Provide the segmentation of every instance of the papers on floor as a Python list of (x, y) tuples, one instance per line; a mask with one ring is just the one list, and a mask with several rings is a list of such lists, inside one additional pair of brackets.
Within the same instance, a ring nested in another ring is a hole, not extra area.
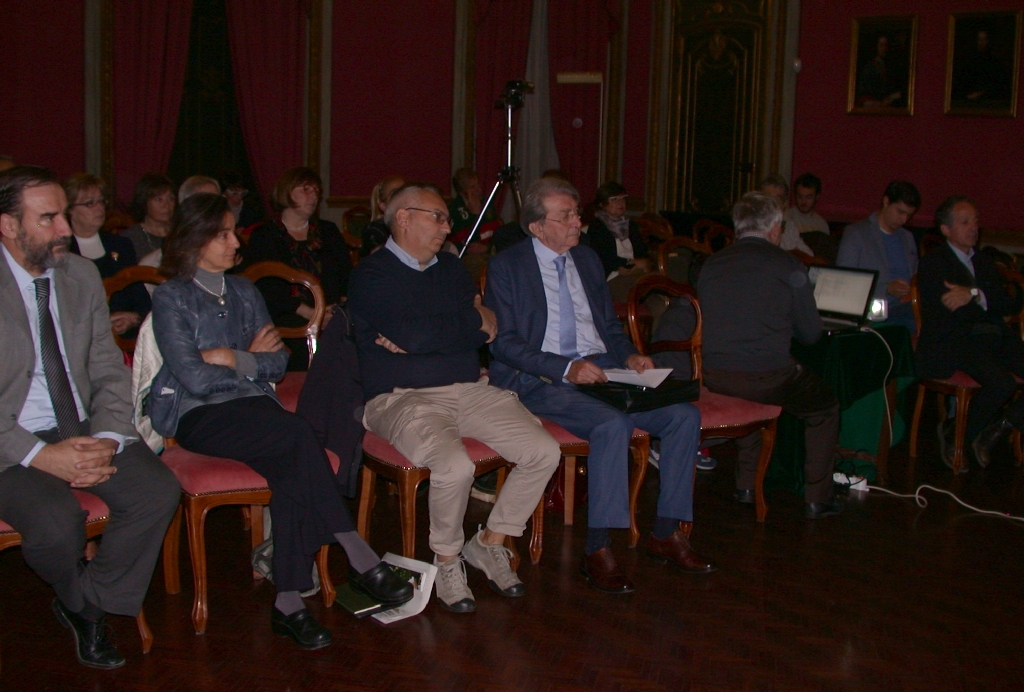
[(372, 615), (373, 618), (384, 624), (395, 622), (421, 613), (425, 608), (431, 596), (434, 582), (438, 568), (431, 564), (386, 552), (382, 559), (385, 563), (408, 571), (411, 582), (414, 588), (414, 594), (412, 599), (399, 607)]
[(630, 369), (605, 369), (604, 372), (609, 381), (640, 386), (656, 388), (669, 376), (673, 369), (671, 368), (655, 368), (648, 369), (642, 374)]

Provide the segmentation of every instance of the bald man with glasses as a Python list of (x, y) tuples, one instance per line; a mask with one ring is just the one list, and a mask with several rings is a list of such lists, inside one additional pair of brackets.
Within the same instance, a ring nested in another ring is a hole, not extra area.
[(519, 221), (532, 238), (498, 254), (490, 261), (485, 305), (498, 315), (498, 335), (490, 346), (495, 359), (490, 370), (493, 383), (512, 390), (532, 413), (552, 420), (590, 443), (588, 470), (588, 533), (581, 572), (597, 589), (611, 593), (632, 593), (634, 584), (620, 571), (611, 552), (609, 529), (629, 527), (628, 490), (628, 449), (634, 425), (661, 438), (660, 491), (654, 530), (648, 541), (648, 552), (658, 560), (672, 563), (688, 573), (712, 572), (714, 567), (694, 551), (680, 529), (680, 521), (692, 521), (692, 494), (701, 415), (691, 403), (680, 403), (645, 412), (627, 414), (578, 390), (575, 386), (608, 381), (603, 368), (628, 368), (640, 372), (655, 366), (650, 358), (637, 353), (615, 315), (603, 267), (596, 251), (580, 245), (579, 193), (568, 182), (541, 178), (527, 189)]
[[(481, 376), (478, 349), (494, 339), (498, 326), (493, 311), (483, 306), (473, 281), (457, 256), (440, 251), (452, 229), (447, 206), (435, 187), (408, 183), (393, 193), (383, 216), (392, 234), (382, 249), (363, 259), (351, 273), (348, 302), (353, 322), (366, 404), (362, 423), (371, 431), (384, 438), (416, 466), (430, 468), (430, 544), (438, 570), (436, 587), (439, 603), (450, 611), (463, 613), (475, 611), (475, 599), (467, 583), (463, 560), (484, 572), (493, 590), (506, 597), (522, 597), (526, 590), (509, 563), (510, 551), (503, 546), (506, 536), (520, 537), (561, 457), (558, 445), (512, 393), (489, 385), (487, 376)], [(475, 468), (461, 441), (462, 436), (481, 440), (514, 465), (483, 529), (466, 542), (463, 525)]]

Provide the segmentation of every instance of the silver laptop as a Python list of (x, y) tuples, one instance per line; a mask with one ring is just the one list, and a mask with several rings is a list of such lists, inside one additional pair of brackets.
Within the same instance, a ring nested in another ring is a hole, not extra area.
[(878, 271), (837, 267), (827, 267), (811, 266), (808, 273), (814, 289), (814, 298), (826, 332), (830, 333), (858, 328), (867, 323), (872, 304), (872, 298), (878, 275)]

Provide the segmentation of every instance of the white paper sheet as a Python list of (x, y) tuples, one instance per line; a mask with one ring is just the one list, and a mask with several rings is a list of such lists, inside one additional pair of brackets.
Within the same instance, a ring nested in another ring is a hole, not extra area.
[(666, 379), (673, 370), (672, 368), (654, 368), (647, 370), (642, 374), (630, 369), (605, 369), (604, 372), (610, 381), (648, 387), (657, 387)]
[(387, 552), (381, 559), (385, 562), (421, 574), (420, 583), (417, 587), (414, 583), (414, 594), (411, 600), (396, 608), (374, 614), (373, 618), (384, 624), (395, 622), (422, 613), (430, 599), (438, 567), (428, 563), (407, 558)]

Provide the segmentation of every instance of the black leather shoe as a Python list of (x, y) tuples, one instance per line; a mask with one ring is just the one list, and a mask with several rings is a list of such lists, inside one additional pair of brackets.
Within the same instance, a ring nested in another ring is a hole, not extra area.
[(275, 606), (272, 611), (271, 620), (272, 631), (277, 635), (291, 637), (302, 649), (315, 650), (329, 646), (332, 642), (333, 638), (330, 630), (318, 623), (307, 608), (286, 616)]
[(991, 460), (990, 455), (991, 450), (999, 440), (1014, 427), (1007, 419), (1003, 418), (989, 425), (980, 432), (971, 443), (971, 448), (974, 454), (975, 459), (981, 468), (986, 468), (989, 464)]
[(365, 594), (378, 601), (387, 609), (396, 607), (411, 600), (414, 592), (411, 584), (403, 581), (382, 561), (372, 568), (361, 574), (349, 567), (348, 577), (350, 585), (356, 590)]
[(125, 659), (109, 639), (105, 619), (101, 618), (97, 621), (88, 620), (79, 615), (68, 610), (59, 599), (54, 599), (52, 609), (59, 622), (66, 628), (71, 630), (76, 644), (76, 656), (80, 663), (90, 667), (102, 669), (113, 669), (121, 667), (125, 664)]
[(738, 489), (734, 491), (733, 497), (735, 501), (742, 504), (755, 504), (755, 489), (746, 489), (742, 490)]
[(804, 517), (808, 519), (817, 519), (840, 514), (844, 508), (843, 501), (833, 496), (831, 499), (825, 502), (817, 503), (805, 503), (804, 513)]

